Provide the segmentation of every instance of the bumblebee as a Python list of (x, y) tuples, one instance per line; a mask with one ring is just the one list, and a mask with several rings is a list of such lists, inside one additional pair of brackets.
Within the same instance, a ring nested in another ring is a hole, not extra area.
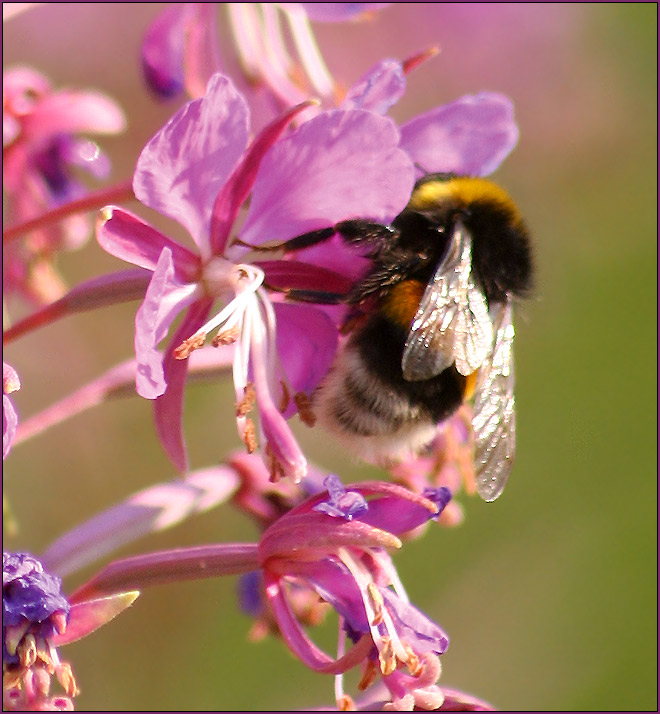
[(332, 227), (298, 236), (282, 244), (287, 251), (304, 249), (339, 233), (347, 243), (365, 247), (373, 268), (344, 296), (291, 289), (289, 298), (320, 303), (342, 302), (352, 306), (355, 313), (347, 325), (348, 336), (329, 372), (312, 397), (312, 406), (318, 421), (361, 459), (384, 466), (424, 452), (436, 435), (437, 424), (451, 416), (465, 400), (472, 399), (478, 492), (485, 501), (495, 500), (505, 488), (515, 452), (515, 432), (512, 305), (515, 298), (526, 296), (531, 288), (532, 260), (529, 233), (515, 204), (504, 190), (487, 179), (447, 174), (427, 174), (416, 183), (407, 207), (387, 226), (361, 219), (346, 220)]

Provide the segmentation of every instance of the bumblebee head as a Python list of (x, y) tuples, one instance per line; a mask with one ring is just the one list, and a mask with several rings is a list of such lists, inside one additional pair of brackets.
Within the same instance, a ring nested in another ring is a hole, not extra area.
[(444, 257), (454, 227), (458, 219), (471, 234), (473, 246), (473, 267), (476, 277), (489, 301), (503, 302), (508, 294), (524, 295), (531, 289), (532, 267), (529, 234), (518, 208), (506, 191), (488, 179), (472, 177), (461, 177), (449, 174), (430, 174), (417, 182), (407, 209), (394, 221), (408, 243), (424, 245), (425, 250), (433, 252), (434, 259), (438, 262)]

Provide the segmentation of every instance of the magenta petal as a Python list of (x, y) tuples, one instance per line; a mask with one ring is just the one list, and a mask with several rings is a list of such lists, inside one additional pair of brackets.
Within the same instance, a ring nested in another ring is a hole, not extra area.
[(188, 471), (188, 462), (182, 426), (184, 389), (188, 368), (188, 360), (178, 360), (174, 358), (173, 351), (183, 340), (189, 337), (204, 324), (213, 301), (211, 298), (202, 298), (191, 305), (187, 313), (175, 333), (167, 349), (163, 362), (164, 375), (167, 382), (167, 390), (154, 401), (154, 415), (157, 434), (166, 453), (176, 468), (181, 472)]
[(200, 270), (200, 262), (198, 257), (186, 248), (164, 235), (135, 215), (120, 208), (109, 206), (102, 211), (96, 227), (96, 236), (99, 243), (107, 252), (116, 257), (144, 268), (154, 270), (164, 247), (168, 247), (172, 255), (176, 274), (179, 279), (193, 281)]
[(404, 502), (400, 499), (395, 497), (385, 497), (369, 501), (369, 510), (358, 518), (362, 521), (378, 528), (384, 529), (396, 534), (405, 533), (429, 521), (435, 515), (423, 506), (412, 502)]
[(405, 94), (406, 82), (402, 65), (398, 60), (387, 59), (381, 61), (365, 75), (350, 89), (341, 105), (342, 109), (363, 109), (372, 111), (379, 114), (384, 114)]
[(262, 160), (255, 183), (250, 207), (241, 238), (251, 244), (258, 244), (266, 240), (286, 239), (305, 232), (333, 225), (341, 220), (359, 216), (386, 223), (393, 219), (407, 204), (414, 182), (414, 168), (409, 158), (399, 147), (399, 131), (391, 119), (360, 110), (325, 112), (305, 123), (292, 134), (274, 145)]
[(130, 606), (139, 596), (139, 591), (130, 591), (111, 595), (107, 597), (80, 602), (72, 605), (66, 629), (63, 634), (56, 634), (52, 640), (52, 644), (57, 647), (71, 643), (85, 637), (107, 623)]
[(277, 348), (285, 372), (295, 391), (310, 393), (328, 372), (337, 348), (337, 329), (326, 313), (310, 305), (299, 305), (276, 303), (274, 306), (277, 318)]
[(154, 399), (162, 394), (166, 388), (161, 355), (157, 349), (158, 344), (165, 336), (172, 322), (182, 309), (195, 300), (196, 284), (182, 285), (174, 281), (174, 270), (170, 248), (164, 248), (159, 259), (142, 304), (136, 314), (135, 348), (137, 365), (136, 384), (138, 393), (145, 398)]
[(216, 73), (209, 82), (206, 96), (188, 103), (149, 141), (139, 157), (133, 183), (134, 192), (138, 199), (155, 210), (176, 220), (188, 229), (195, 242), (207, 254), (211, 214), (215, 198), (240, 159), (247, 143), (249, 132), (249, 111), (245, 100), (227, 77)]
[(447, 105), (436, 108), (411, 120), (401, 127), (401, 145), (424, 173), (437, 172), (453, 172), (461, 175), (482, 176), (492, 173), (516, 145), (518, 137), (518, 130), (513, 117), (513, 106), (508, 98), (500, 94), (484, 92), (473, 96), (465, 96)]
[(177, 3), (170, 6), (157, 16), (145, 33), (141, 50), (142, 68), (148, 85), (157, 95), (163, 98), (173, 97), (182, 91), (184, 83), (183, 69), (184, 41), (186, 25), (191, 14), (191, 6), (184, 3)]

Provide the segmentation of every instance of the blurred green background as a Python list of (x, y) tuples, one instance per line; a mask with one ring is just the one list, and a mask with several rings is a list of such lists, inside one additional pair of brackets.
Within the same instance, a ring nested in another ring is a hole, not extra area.
[[(538, 268), (536, 294), (518, 314), (516, 353), (519, 455), (506, 492), (494, 505), (464, 497), (466, 522), (452, 532), (436, 527), (394, 557), (411, 599), (445, 628), (452, 642), (443, 659), (442, 684), (467, 690), (504, 710), (657, 710), (657, 5), (652, 3), (536, 4), (395, 4), (363, 23), (314, 25), (328, 66), (347, 87), (382, 56), (406, 57), (437, 43), (443, 51), (409, 76), (409, 92), (392, 113), (399, 121), (468, 92), (501, 90), (514, 100), (521, 142), (495, 176), (517, 200), (533, 232)], [(76, 706), (83, 710), (287, 710), (331, 703), (332, 678), (310, 673), (278, 642), (247, 643), (250, 620), (236, 609), (235, 580), (229, 579), (167, 586), (144, 593), (130, 611), (98, 633), (61, 651), (72, 664), (82, 691)], [(38, 553), (67, 529), (144, 486), (175, 476), (155, 437), (149, 403), (135, 397), (92, 410), (13, 450), (5, 464), (4, 487), (20, 531), (5, 538), (4, 548)], [(139, 150), (181, 103), (159, 105), (143, 89), (138, 62), (141, 34), (165, 4), (127, 3), (41, 3), (3, 24), (3, 67), (25, 62), (48, 75), (56, 86), (100, 88), (119, 101), (129, 117), (127, 134), (100, 141), (113, 160), (113, 181), (130, 176)], [(131, 354), (135, 303), (73, 318), (30, 335), (4, 351), (24, 383), (14, 402), (24, 419)], [(193, 468), (213, 464), (237, 444), (233, 415), (233, 388), (224, 383), (188, 388), (185, 421)], [(121, 554), (218, 541), (254, 539), (257, 530), (242, 516), (223, 507), (122, 550)], [(308, 456), (349, 481), (378, 475), (339, 456), (314, 431), (297, 430)], [(121, 267), (92, 241), (83, 250), (63, 256), (59, 266), (70, 283)], [(64, 582), (69, 592), (93, 571), (89, 569)], [(218, 14), (222, 42), (228, 42), (222, 9)]]

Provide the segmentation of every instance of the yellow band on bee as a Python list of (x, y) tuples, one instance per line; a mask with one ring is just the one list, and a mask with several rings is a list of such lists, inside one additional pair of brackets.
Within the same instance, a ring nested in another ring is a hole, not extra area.
[(408, 206), (411, 210), (424, 211), (432, 210), (445, 201), (452, 200), (460, 207), (466, 207), (475, 202), (497, 204), (511, 216), (514, 222), (521, 222), (521, 217), (515, 204), (507, 192), (496, 184), (486, 179), (475, 177), (457, 177), (446, 180), (431, 180), (418, 186), (414, 191)]

